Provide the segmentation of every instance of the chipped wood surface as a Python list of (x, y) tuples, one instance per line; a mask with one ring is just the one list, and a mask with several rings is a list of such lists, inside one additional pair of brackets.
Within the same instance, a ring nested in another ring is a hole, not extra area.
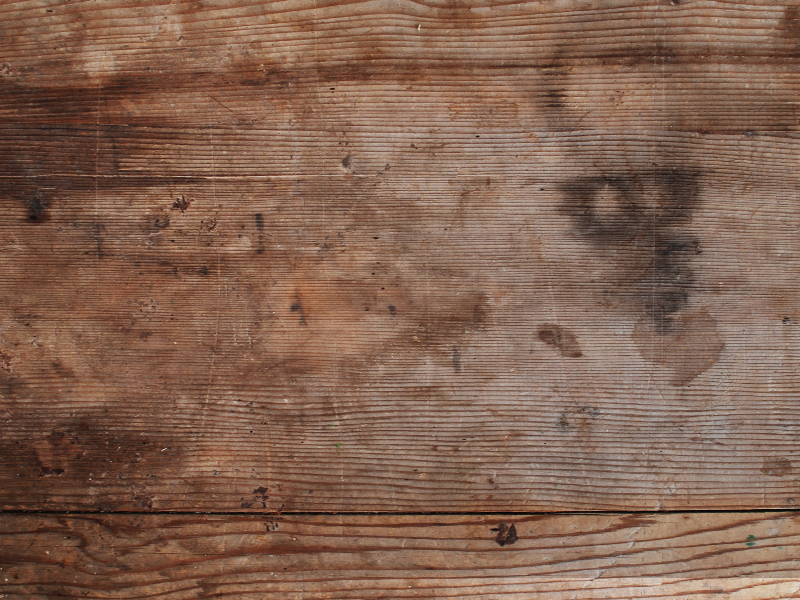
[(800, 6), (714, 2), (604, 3), (262, 2), (109, 2), (13, 2), (1, 6), (0, 133), (2, 137), (0, 293), (0, 505), (6, 510), (403, 511), (508, 511), (792, 508), (797, 502), (799, 209), (797, 179)]
[[(494, 598), (598, 599), (605, 598), (691, 598), (784, 599), (800, 597), (797, 556), (800, 549), (800, 523), (796, 514), (777, 513), (719, 514), (680, 514), (520, 516), (506, 515), (460, 516), (311, 516), (109, 515), (44, 517), (37, 515), (6, 517), (0, 535), (0, 592), (7, 598), (43, 599), (57, 597), (190, 599), (194, 598), (457, 598), (461, 599)], [(520, 538), (500, 547), (495, 538), (498, 525), (513, 524)]]

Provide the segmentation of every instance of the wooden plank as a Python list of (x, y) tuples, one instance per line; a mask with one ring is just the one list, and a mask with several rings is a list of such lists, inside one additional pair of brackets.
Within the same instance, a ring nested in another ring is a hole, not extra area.
[(798, 280), (798, 6), (791, 4), (564, 2), (465, 6), (411, 3), (214, 2), (183, 4), (111, 1), (100, 4), (18, 2), (2, 6), (0, 203), (8, 218), (0, 224), (0, 419), (0, 508), (29, 510), (516, 511), (793, 507), (797, 503)]
[(0, 521), (0, 591), (4, 598), (39, 599), (61, 597), (184, 599), (188, 598), (527, 598), (568, 599), (633, 598), (731, 598), (754, 599), (797, 598), (800, 594), (797, 553), (800, 548), (800, 523), (795, 513), (703, 514), (694, 513), (531, 516), (497, 515), (469, 516), (312, 516), (111, 515), (4, 515)]

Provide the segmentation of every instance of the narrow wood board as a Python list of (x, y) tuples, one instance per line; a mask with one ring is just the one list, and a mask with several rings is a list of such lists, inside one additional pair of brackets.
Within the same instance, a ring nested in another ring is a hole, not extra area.
[(782, 513), (714, 514), (714, 513), (527, 516), (501, 515), (463, 516), (313, 516), (109, 515), (79, 516), (51, 515), (6, 515), (0, 521), (0, 592), (3, 598), (41, 599), (59, 597), (188, 599), (193, 598), (461, 598), (543, 598), (548, 599), (653, 598), (691, 598), (784, 599), (800, 597), (799, 571), (800, 525), (798, 514)]
[(0, 198), (5, 217), (0, 227), (0, 508), (29, 510), (380, 511), (514, 511), (792, 508), (798, 501), (800, 208), (797, 170), (800, 5), (713, 2), (603, 3), (235, 2), (14, 2), (1, 5)]

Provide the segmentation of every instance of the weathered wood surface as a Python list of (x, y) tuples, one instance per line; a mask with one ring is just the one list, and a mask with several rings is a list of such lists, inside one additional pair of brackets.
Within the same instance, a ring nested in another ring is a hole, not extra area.
[(0, 504), (4, 509), (279, 511), (517, 511), (793, 507), (798, 499), (800, 208), (797, 173), (800, 4), (702, 2), (434, 2), (13, 2), (0, 5), (1, 202), (5, 217), (0, 224)]
[[(459, 516), (288, 516), (280, 517), (187, 515), (6, 516), (0, 523), (0, 595), (5, 598), (43, 599), (58, 597), (190, 599), (194, 598), (498, 598), (588, 599), (613, 598), (691, 598), (784, 599), (800, 597), (798, 554), (800, 550), (800, 516), (785, 513), (709, 514), (513, 516), (509, 515)], [(518, 540), (499, 546), (497, 529), (513, 525)]]

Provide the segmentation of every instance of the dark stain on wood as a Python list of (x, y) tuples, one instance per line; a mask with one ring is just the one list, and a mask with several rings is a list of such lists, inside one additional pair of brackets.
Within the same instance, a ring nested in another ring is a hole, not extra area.
[(800, 55), (800, 7), (796, 6), (789, 6), (784, 9), (784, 13), (779, 31), (781, 36), (787, 45), (788, 54), (795, 57)]
[(559, 428), (564, 431), (574, 430), (583, 433), (587, 432), (592, 426), (593, 422), (601, 416), (601, 412), (598, 408), (588, 405), (572, 406), (564, 410), (560, 415), (557, 423)]
[(546, 324), (539, 327), (538, 332), (538, 336), (539, 340), (550, 346), (554, 347), (563, 357), (574, 358), (579, 358), (583, 355), (576, 336), (568, 330), (556, 324)]
[[(716, 362), (722, 347), (713, 318), (702, 310), (690, 307), (690, 300), (697, 283), (691, 268), (692, 258), (701, 252), (700, 241), (683, 230), (692, 220), (692, 212), (699, 204), (697, 171), (678, 168), (659, 168), (650, 173), (617, 174), (575, 179), (562, 186), (563, 197), (562, 212), (570, 217), (578, 234), (612, 263), (616, 295), (632, 309), (639, 319), (633, 336), (642, 356), (673, 371), (671, 381), (677, 385), (685, 385)], [(652, 334), (663, 340), (651, 341)]]
[(452, 362), (453, 370), (456, 374), (463, 372), (463, 367), (462, 363), (461, 354), (458, 347), (454, 346), (452, 350)]
[(264, 254), (266, 250), (264, 239), (264, 218), (263, 213), (254, 213), (255, 226), (258, 233), (257, 239), (256, 252), (258, 254)]
[(176, 197), (171, 207), (172, 210), (179, 210), (182, 214), (187, 210), (194, 201), (194, 198), (187, 199), (182, 193), (180, 196)]
[[(103, 510), (105, 497), (110, 493), (117, 498), (115, 505), (119, 507), (120, 497), (126, 494), (131, 508), (152, 509), (152, 497), (147, 488), (156, 478), (151, 472), (160, 470), (168, 460), (174, 465), (181, 464), (182, 450), (160, 434), (151, 431), (146, 435), (103, 426), (101, 421), (87, 417), (66, 422), (44, 433), (26, 431), (14, 436), (4, 435), (0, 443), (0, 456), (5, 457), (0, 469), (0, 476), (16, 481), (13, 489), (6, 489), (2, 499), (2, 507), (8, 509), (36, 498), (43, 502), (81, 490), (87, 494), (99, 484), (103, 489), (92, 504), (92, 510)], [(46, 477), (49, 482), (46, 487), (37, 482)], [(141, 482), (132, 485), (129, 480)]]
[(700, 242), (683, 233), (679, 228), (691, 221), (691, 211), (698, 205), (696, 172), (676, 169), (660, 169), (651, 174), (613, 175), (575, 179), (563, 186), (564, 203), (561, 210), (571, 217), (580, 235), (599, 250), (610, 250), (621, 258), (615, 259), (620, 270), (617, 277), (621, 295), (633, 301), (662, 335), (669, 333), (675, 325), (674, 315), (687, 304), (694, 280), (689, 264), (692, 257), (699, 252)]
[(502, 521), (496, 528), (492, 528), (491, 531), (498, 533), (493, 540), (500, 546), (511, 545), (515, 543), (518, 539), (517, 531), (514, 523), (508, 524)]
[(306, 317), (305, 308), (298, 294), (295, 298), (290, 307), (290, 311), (294, 313), (298, 313), (299, 318), (297, 323), (302, 326), (307, 326), (308, 324)]
[(485, 326), (490, 312), (489, 297), (483, 291), (472, 291), (453, 298), (439, 298), (440, 303), (434, 306), (430, 305), (425, 309), (418, 321), (419, 326), (418, 333), (421, 338), (433, 342), (462, 335), (469, 331), (479, 330)]
[(785, 458), (780, 457), (767, 460), (765, 461), (760, 470), (766, 475), (777, 477), (783, 477), (792, 473), (792, 465), (791, 461)]
[(670, 328), (666, 330), (649, 319), (642, 319), (634, 327), (633, 340), (637, 349), (644, 359), (668, 369), (670, 384), (677, 386), (685, 386), (716, 363), (724, 347), (724, 343), (718, 331), (716, 321), (705, 309), (690, 309), (678, 312), (671, 316), (672, 322)]
[(45, 211), (47, 207), (47, 203), (44, 199), (42, 192), (38, 190), (28, 197), (25, 203), (28, 213), (28, 218), (30, 221), (41, 222), (46, 220), (47, 214)]

